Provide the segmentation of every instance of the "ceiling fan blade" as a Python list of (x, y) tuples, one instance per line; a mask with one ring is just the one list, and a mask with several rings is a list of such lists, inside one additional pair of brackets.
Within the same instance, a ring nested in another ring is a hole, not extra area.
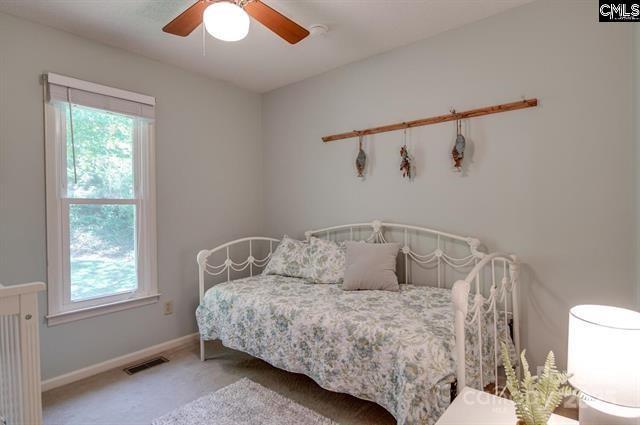
[(258, 0), (248, 1), (244, 6), (245, 11), (252, 17), (282, 38), (291, 44), (295, 44), (305, 38), (309, 35), (309, 31), (304, 28), (285, 16)]
[(199, 0), (174, 19), (162, 29), (164, 32), (184, 37), (188, 36), (192, 32), (202, 23), (204, 11), (209, 4), (209, 2), (205, 0)]

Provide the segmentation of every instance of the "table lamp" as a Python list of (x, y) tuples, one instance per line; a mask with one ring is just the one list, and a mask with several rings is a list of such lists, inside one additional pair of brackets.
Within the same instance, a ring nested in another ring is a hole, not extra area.
[(568, 370), (570, 384), (581, 392), (579, 417), (581, 425), (592, 424), (640, 424), (640, 312), (615, 307), (595, 305), (579, 305), (570, 309), (568, 351)]

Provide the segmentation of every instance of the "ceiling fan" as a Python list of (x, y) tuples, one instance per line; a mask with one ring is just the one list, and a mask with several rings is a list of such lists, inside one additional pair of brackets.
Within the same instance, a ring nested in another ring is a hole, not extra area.
[(237, 41), (243, 39), (248, 33), (250, 22), (249, 15), (292, 45), (307, 37), (310, 33), (304, 28), (259, 0), (199, 0), (164, 27), (163, 31), (175, 35), (186, 37), (203, 22), (207, 31), (213, 36), (224, 41)]

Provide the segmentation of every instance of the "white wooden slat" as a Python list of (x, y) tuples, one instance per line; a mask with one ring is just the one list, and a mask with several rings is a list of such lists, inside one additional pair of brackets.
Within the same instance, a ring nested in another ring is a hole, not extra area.
[[(39, 281), (35, 283), (8, 287), (0, 286), (0, 304), (3, 308), (0, 314), (0, 416), (8, 425), (29, 424), (38, 425), (42, 424), (42, 415), (40, 373), (40, 354), (38, 332), (37, 292), (45, 289), (45, 285)], [(16, 303), (18, 307), (16, 312)]]
[(22, 374), (21, 380), (23, 393), (23, 404), (24, 408), (23, 419), (24, 423), (31, 424), (42, 424), (42, 418), (41, 391), (40, 380), (40, 351), (38, 347), (37, 299), (35, 294), (28, 294), (21, 297), (20, 328), (20, 358)]
[(17, 315), (3, 316), (0, 317), (0, 330), (1, 334), (0, 345), (0, 364), (2, 380), (2, 396), (0, 400), (0, 416), (4, 417), (8, 425), (23, 423), (23, 393), (20, 349), (19, 316)]

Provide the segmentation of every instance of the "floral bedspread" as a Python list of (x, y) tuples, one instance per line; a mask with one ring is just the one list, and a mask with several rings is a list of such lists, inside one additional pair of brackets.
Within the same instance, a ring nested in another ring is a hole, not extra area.
[[(196, 313), (201, 336), (204, 340), (220, 339), (224, 345), (262, 359), (279, 368), (309, 376), (325, 389), (345, 393), (378, 403), (392, 413), (399, 424), (434, 424), (449, 405), (449, 384), (455, 380), (454, 316), (450, 290), (402, 284), (400, 292), (376, 291), (342, 291), (339, 284), (310, 284), (301, 279), (272, 275), (262, 275), (216, 285), (207, 292)], [(478, 344), (477, 333), (468, 331), (467, 336), (467, 384), (478, 386), (479, 372), (477, 356)], [(485, 383), (489, 382), (493, 370), (493, 326), (491, 321), (483, 338)]]

